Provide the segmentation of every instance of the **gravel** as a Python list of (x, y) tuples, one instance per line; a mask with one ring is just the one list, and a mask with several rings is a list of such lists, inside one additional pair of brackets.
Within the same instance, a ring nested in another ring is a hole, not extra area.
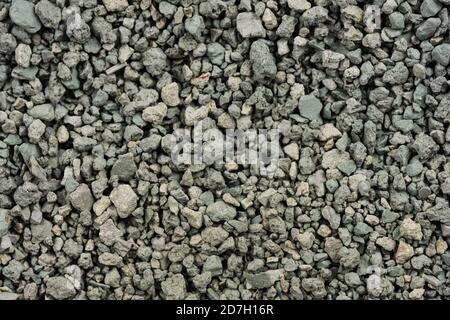
[[(210, 299), (258, 300), (291, 299), (365, 300), (370, 299), (409, 300), (449, 299), (450, 295), (450, 128), (450, 73), (449, 0), (326, 1), (294, 0), (273, 1), (83, 0), (0, 0), (0, 300), (77, 299), (107, 300)], [(247, 164), (244, 154), (231, 159), (218, 152), (219, 138), (229, 133), (244, 133), (249, 152), (258, 149), (259, 163)], [(276, 163), (264, 162), (263, 141), (251, 141), (251, 131), (276, 130), (278, 135), (268, 140), (279, 144)], [(199, 142), (180, 135), (180, 130), (192, 134), (201, 127), (211, 133)], [(195, 155), (185, 153), (179, 162), (172, 157), (184, 149), (205, 151), (199, 162)]]

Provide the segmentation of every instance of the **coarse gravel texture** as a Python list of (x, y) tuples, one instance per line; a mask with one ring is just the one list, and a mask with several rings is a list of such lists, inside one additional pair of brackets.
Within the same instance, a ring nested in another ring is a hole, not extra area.
[[(448, 299), (450, 295), (450, 161), (450, 71), (449, 0), (0, 0), (0, 299)], [(280, 133), (280, 162), (274, 176), (263, 176), (255, 165), (223, 164), (180, 166), (171, 162), (171, 135), (176, 128), (191, 128), (201, 119), (210, 127), (224, 129), (278, 129)]]

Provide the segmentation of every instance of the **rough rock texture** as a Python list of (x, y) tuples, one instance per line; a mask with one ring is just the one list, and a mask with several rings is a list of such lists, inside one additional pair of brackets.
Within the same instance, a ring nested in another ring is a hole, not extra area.
[[(165, 299), (352, 300), (422, 300), (450, 299), (450, 128), (450, 65), (449, 0), (389, 0), (377, 1), (343, 0), (261, 0), (0, 0), (0, 300), (80, 299), (151, 300)], [(239, 132), (249, 154), (258, 149), (256, 163), (245, 163), (246, 152), (229, 158), (220, 153), (221, 137)], [(279, 145), (275, 151), (260, 149), (264, 143), (249, 138), (266, 130), (277, 131), (269, 140)], [(209, 132), (197, 141), (192, 138), (199, 128)]]

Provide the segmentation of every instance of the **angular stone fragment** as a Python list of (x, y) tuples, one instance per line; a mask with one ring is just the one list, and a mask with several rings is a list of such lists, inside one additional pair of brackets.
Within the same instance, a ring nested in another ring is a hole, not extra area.
[(39, 119), (43, 121), (50, 121), (54, 120), (55, 116), (54, 108), (53, 105), (49, 104), (40, 104), (42, 105), (37, 105), (27, 111), (29, 115), (33, 117), (34, 118)]
[(128, 154), (120, 155), (114, 164), (111, 170), (111, 175), (115, 175), (118, 176), (121, 181), (128, 181), (132, 179), (135, 175), (137, 168), (136, 164), (135, 163), (134, 158), (132, 153), (126, 153)]
[(415, 222), (410, 218), (406, 218), (401, 224), (400, 227), (400, 235), (405, 238), (407, 239), (416, 240), (421, 240), (423, 236), (423, 235), (420, 224)]
[(420, 8), (421, 15), (426, 18), (429, 17), (436, 15), (441, 9), (442, 8), (442, 4), (437, 0), (424, 0), (421, 5)]
[(324, 50), (322, 53), (322, 65), (327, 68), (333, 69), (337, 69), (338, 68), (340, 63), (345, 57), (343, 54), (331, 51), (332, 50)]
[(82, 151), (86, 151), (91, 150), (96, 144), (97, 146), (97, 142), (95, 139), (87, 137), (79, 136), (78, 136), (73, 139), (73, 145), (76, 150)]
[(265, 37), (266, 32), (262, 24), (260, 19), (255, 13), (251, 12), (242, 12), (238, 14), (236, 21), (236, 27), (238, 31), (243, 38), (250, 38)]
[(433, 138), (424, 133), (419, 133), (416, 137), (413, 144), (412, 143), (412, 148), (416, 151), (419, 156), (420, 160), (426, 160), (431, 158), (436, 154), (439, 149), (439, 145), (437, 145)]
[(8, 210), (1, 208), (0, 209), (0, 238), (1, 238), (7, 234), (8, 232), (11, 221)]
[(341, 219), (340, 215), (336, 213), (336, 212), (333, 208), (329, 206), (325, 206), (322, 210), (322, 214), (323, 218), (329, 222), (331, 228), (335, 230), (338, 229), (339, 225), (340, 225)]
[(401, 84), (406, 82), (408, 78), (409, 74), (409, 70), (408, 69), (403, 62), (401, 62), (396, 64), (393, 68), (384, 73), (383, 78), (383, 82), (389, 83), (392, 84)]
[(114, 244), (117, 240), (119, 240), (122, 235), (122, 231), (116, 227), (113, 220), (112, 219), (108, 219), (107, 221), (100, 226), (100, 230), (99, 235), (100, 239), (105, 245), (110, 246)]
[(203, 214), (199, 211), (195, 211), (186, 207), (183, 207), (181, 210), (181, 214), (187, 219), (189, 224), (193, 227), (197, 229), (200, 229), (203, 223)]
[(49, 28), (56, 29), (61, 21), (62, 17), (61, 9), (53, 3), (47, 0), (42, 0), (37, 3), (35, 7), (35, 11), (40, 20), (44, 27)]
[(350, 156), (347, 152), (343, 152), (337, 149), (332, 149), (332, 150), (325, 152), (323, 155), (321, 164), (324, 169), (333, 169), (337, 167), (339, 163), (350, 160)]
[(328, 254), (328, 255), (333, 262), (338, 263), (341, 257), (340, 255), (340, 251), (343, 246), (342, 241), (333, 237), (329, 237), (325, 239), (324, 251)]
[(28, 128), (28, 136), (30, 139), (30, 141), (35, 142), (39, 141), (45, 132), (46, 128), (45, 124), (40, 120), (38, 119), (36, 119), (32, 121)]
[(267, 271), (255, 274), (248, 274), (250, 273), (244, 274), (244, 275), (247, 280), (248, 284), (253, 288), (258, 289), (262, 289), (271, 287), (277, 280), (278, 282), (282, 273), (282, 270), (270, 270), (268, 271)]
[[(9, 55), (14, 52), (17, 46), (17, 41), (15, 37), (12, 34), (8, 33), (1, 33), (0, 36), (0, 53), (7, 55)], [(6, 79), (6, 74), (2, 75), (2, 81), (0, 82), (4, 82)], [(2, 70), (3, 74), (4, 73), (6, 69), (5, 70), (5, 65)]]
[(205, 29), (205, 26), (203, 18), (201, 15), (195, 15), (191, 17), (186, 19), (184, 24), (186, 31), (190, 33), (192, 35), (197, 39), (199, 39)]
[(13, 23), (18, 26), (22, 28), (27, 32), (32, 34), (38, 32), (42, 26), (38, 18), (35, 13), (35, 6), (32, 2), (24, 0), (13, 0), (11, 6), (9, 10), (9, 15)]
[(321, 118), (321, 111), (323, 107), (323, 106), (320, 100), (318, 99), (313, 95), (305, 95), (300, 98), (298, 106), (300, 114), (303, 117), (310, 120), (320, 120)]
[(206, 260), (203, 265), (203, 273), (210, 272), (212, 276), (218, 276), (222, 274), (223, 270), (222, 262), (220, 257), (216, 255), (211, 255), (213, 256), (208, 256)]
[(21, 67), (27, 68), (30, 66), (30, 62), (32, 51), (30, 47), (30, 46), (21, 43), (16, 47), (15, 54), (15, 59), (18, 65), (23, 66)]
[(103, 3), (106, 9), (110, 12), (117, 12), (124, 11), (128, 6), (128, 1), (126, 0), (102, 0)]
[(15, 202), (19, 205), (23, 207), (25, 207), (31, 204), (37, 203), (40, 199), (42, 195), (42, 193), (35, 184), (27, 181), (24, 184), (18, 187), (13, 196)]
[(311, 8), (311, 4), (309, 1), (305, 0), (289, 0), (287, 1), (289, 8), (290, 8), (295, 11), (297, 11), (302, 12)]
[(208, 243), (212, 246), (216, 246), (222, 243), (228, 237), (229, 233), (221, 227), (208, 227), (204, 229), (203, 229), (201, 233), (201, 236), (204, 242)]
[(129, 185), (121, 184), (112, 190), (111, 195), (110, 193), (110, 198), (117, 210), (119, 217), (126, 218), (136, 209), (137, 205), (138, 198), (134, 191)]
[(403, 264), (409, 260), (410, 258), (414, 256), (414, 250), (412, 246), (402, 240), (400, 240), (397, 250), (395, 254), (395, 259), (398, 264)]
[(161, 284), (161, 289), (167, 300), (181, 300), (185, 298), (186, 294), (186, 283), (184, 278), (183, 275), (179, 274), (175, 274), (175, 275), (170, 276), (164, 280)]
[(93, 205), (94, 201), (91, 191), (88, 185), (83, 183), (78, 186), (75, 191), (70, 194), (70, 201), (73, 207), (79, 210), (80, 211), (90, 211)]
[(98, 259), (99, 263), (105, 266), (121, 266), (123, 263), (123, 258), (118, 255), (113, 253), (105, 252), (100, 255)]
[(235, 217), (237, 213), (235, 208), (231, 206), (220, 200), (216, 202), (215, 202), (207, 207), (206, 213), (210, 218), (212, 221), (216, 222), (223, 221), (227, 221), (232, 219)]
[(39, 243), (46, 240), (51, 238), (52, 236), (52, 223), (46, 219), (42, 219), (41, 223), (39, 224), (31, 224), (31, 226), (32, 242), (37, 243)]
[(173, 82), (168, 84), (161, 89), (161, 98), (166, 105), (172, 107), (176, 106), (180, 104), (179, 92), (179, 88), (177, 83)]
[(327, 19), (328, 15), (328, 10), (325, 8), (321, 6), (314, 6), (309, 9), (303, 12), (302, 17), (301, 17), (304, 23), (311, 26), (317, 25), (323, 22)]
[(286, 154), (287, 155), (294, 160), (298, 160), (299, 158), (299, 148), (297, 144), (295, 143), (291, 143), (283, 148), (283, 149)]
[(83, 19), (80, 14), (75, 12), (68, 17), (66, 23), (66, 33), (69, 38), (73, 41), (82, 44), (86, 43), (89, 39), (91, 35), (91, 30), (89, 26)]
[(302, 280), (302, 288), (307, 292), (311, 293), (314, 298), (319, 299), (323, 298), (326, 296), (327, 292), (325, 288), (325, 285), (323, 280), (319, 278), (306, 278)]
[(423, 41), (432, 37), (438, 28), (441, 23), (441, 19), (439, 18), (430, 18), (426, 20), (421, 24), (420, 24), (416, 31), (416, 35), (419, 40)]
[(57, 300), (69, 299), (76, 295), (76, 290), (73, 284), (66, 277), (60, 276), (52, 277), (47, 280), (46, 285), (46, 294)]
[(166, 68), (168, 64), (168, 60), (166, 54), (159, 48), (151, 48), (143, 53), (143, 58), (142, 62), (148, 72), (153, 76), (158, 76), (162, 74), (162, 73)]
[(290, 38), (292, 35), (294, 31), (298, 21), (297, 18), (288, 15), (284, 15), (279, 26), (276, 31), (276, 33), (279, 37), (284, 38)]
[(163, 103), (159, 103), (154, 106), (149, 107), (144, 110), (142, 116), (143, 120), (154, 124), (160, 124), (164, 118), (167, 114), (167, 106)]
[(395, 249), (396, 245), (396, 241), (387, 237), (381, 237), (376, 240), (376, 244), (383, 248), (384, 250), (388, 251), (392, 251)]
[(278, 25), (277, 19), (274, 13), (268, 8), (266, 8), (262, 17), (262, 20), (266, 29), (271, 30), (275, 29)]
[(272, 55), (269, 48), (266, 43), (262, 40), (258, 40), (253, 42), (250, 49), (250, 60), (252, 64), (253, 75), (256, 81), (261, 81), (268, 80), (275, 78), (277, 70), (274, 57)]
[(297, 240), (298, 240), (300, 244), (303, 249), (309, 249), (313, 246), (315, 237), (313, 233), (307, 231), (297, 236)]
[(450, 63), (450, 44), (447, 43), (443, 43), (435, 47), (432, 51), (432, 59), (438, 63), (444, 66), (448, 66)]
[(331, 123), (327, 123), (320, 127), (319, 140), (322, 141), (326, 141), (330, 139), (334, 139), (338, 138), (342, 136), (341, 132), (332, 124)]

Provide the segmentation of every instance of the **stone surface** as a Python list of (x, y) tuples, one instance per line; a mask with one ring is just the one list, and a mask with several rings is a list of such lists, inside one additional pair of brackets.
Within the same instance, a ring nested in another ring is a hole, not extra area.
[(207, 207), (206, 213), (212, 221), (216, 222), (223, 221), (227, 221), (232, 219), (235, 217), (237, 213), (235, 208), (229, 205), (222, 201), (217, 201)]
[(53, 3), (47, 0), (40, 0), (35, 6), (35, 12), (43, 26), (47, 28), (57, 29), (59, 24), (62, 20), (62, 16), (61, 9)]
[(312, 120), (320, 120), (321, 118), (321, 111), (323, 107), (323, 106), (319, 99), (312, 95), (306, 95), (301, 97), (299, 101), (298, 106), (300, 113), (300, 115), (307, 119)]
[(265, 37), (266, 33), (265, 29), (262, 25), (260, 18), (251, 12), (243, 12), (238, 14), (236, 21), (236, 28), (240, 35), (244, 38), (254, 38)]
[(117, 210), (118, 215), (122, 218), (126, 218), (136, 209), (137, 205), (138, 197), (130, 186), (130, 185), (121, 184), (112, 190), (110, 197), (111, 202), (113, 203)]
[(91, 210), (92, 206), (93, 206), (94, 200), (89, 187), (87, 184), (80, 184), (76, 189), (75, 191), (70, 194), (70, 201), (73, 207), (80, 211)]
[(24, 0), (13, 0), (11, 6), (9, 10), (9, 15), (13, 23), (23, 29), (27, 32), (32, 34), (38, 32), (42, 26), (38, 18), (35, 13), (35, 5), (31, 2)]
[(60, 276), (56, 276), (58, 277), (53, 277), (48, 279), (46, 283), (47, 295), (48, 295), (57, 300), (62, 300), (71, 298), (76, 295), (76, 290), (71, 282), (67, 278)]
[(163, 103), (159, 103), (154, 106), (149, 107), (144, 110), (142, 116), (143, 120), (152, 123), (158, 124), (162, 122), (164, 118), (167, 114), (167, 106)]
[(129, 5), (127, 0), (102, 0), (103, 3), (106, 9), (110, 12), (117, 12), (124, 11), (128, 6)]

